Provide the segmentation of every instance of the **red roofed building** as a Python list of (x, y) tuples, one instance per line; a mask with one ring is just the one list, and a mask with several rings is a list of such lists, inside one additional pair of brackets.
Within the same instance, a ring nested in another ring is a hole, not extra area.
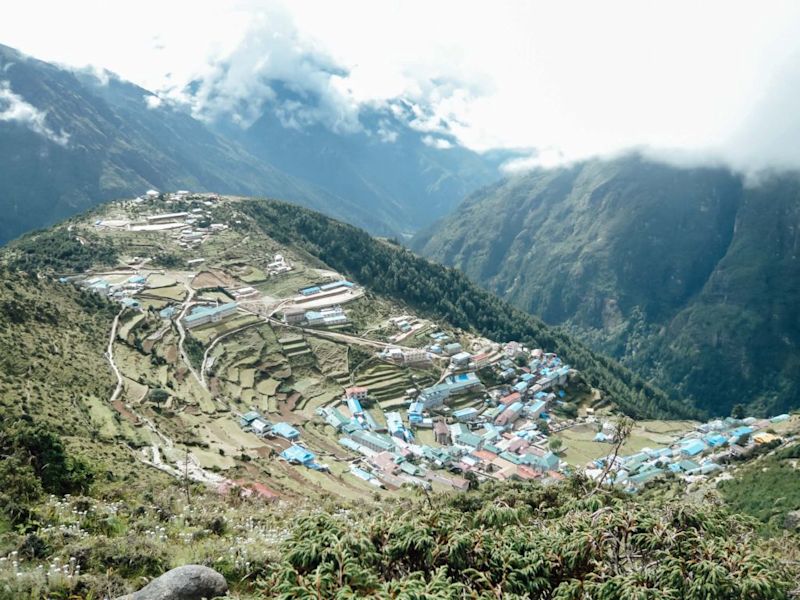
[(240, 489), (240, 495), (243, 497), (249, 497), (255, 495), (264, 499), (273, 500), (280, 498), (279, 494), (265, 485), (257, 482), (249, 482), (242, 480), (233, 481), (226, 480), (217, 487), (219, 494), (228, 495), (237, 485)]
[(371, 463), (385, 473), (392, 475), (396, 473), (400, 468), (398, 464), (394, 462), (394, 458), (391, 452), (381, 452), (376, 454), (369, 459)]
[(367, 398), (368, 394), (368, 388), (364, 387), (355, 386), (353, 387), (349, 387), (345, 389), (345, 394), (348, 399), (353, 398), (359, 400), (363, 400)]
[(498, 456), (491, 452), (484, 450), (476, 450), (472, 452), (471, 451), (471, 455), (485, 462), (490, 463)]
[(530, 444), (526, 440), (522, 438), (516, 437), (508, 444), (507, 451), (514, 453), (522, 454), (524, 451)]
[(527, 480), (539, 478), (541, 475), (536, 471), (524, 465), (519, 465), (517, 468), (517, 475), (521, 478)]
[(521, 396), (519, 392), (514, 392), (506, 396), (500, 398), (499, 401), (502, 405), (508, 406), (520, 400)]
[(472, 359), (475, 365), (475, 369), (480, 369), (489, 365), (490, 353), (481, 353), (473, 356)]

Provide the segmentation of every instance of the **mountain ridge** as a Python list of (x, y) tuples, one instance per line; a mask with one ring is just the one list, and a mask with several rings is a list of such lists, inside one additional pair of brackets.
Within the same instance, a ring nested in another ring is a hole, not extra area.
[[(796, 320), (784, 305), (795, 293), (798, 279), (795, 226), (800, 180), (795, 172), (769, 176), (754, 184), (723, 168), (675, 168), (633, 156), (613, 161), (593, 161), (550, 171), (535, 171), (507, 179), (471, 195), (451, 216), (415, 236), (411, 248), (462, 271), (517, 306), (584, 337), (593, 347), (612, 354), (662, 387), (693, 398), (704, 409), (726, 412), (735, 404), (745, 402), (765, 412), (799, 405), (798, 389), (790, 384), (799, 340)], [(734, 363), (744, 366), (744, 371), (730, 367)]]
[[(100, 202), (141, 193), (148, 189), (188, 189), (248, 196), (261, 195), (281, 197), (343, 219), (381, 235), (394, 236), (413, 231), (457, 202), (470, 188), (496, 176), (497, 158), (483, 158), (461, 147), (448, 150), (428, 148), (420, 135), (404, 123), (408, 145), (379, 142), (356, 163), (345, 150), (368, 139), (366, 135), (350, 140), (319, 125), (301, 131), (282, 125), (266, 106), (261, 121), (272, 123), (269, 127), (245, 131), (237, 126), (214, 126), (191, 117), (186, 111), (115, 75), (65, 69), (0, 45), (0, 134), (0, 189), (7, 218), (0, 223), (0, 245), (28, 230), (49, 225)], [(397, 182), (393, 171), (403, 167), (404, 177)], [(469, 162), (475, 169), (457, 169), (461, 161)], [(420, 161), (429, 161), (431, 169), (418, 169)], [(428, 216), (427, 206), (441, 206)], [(469, 174), (480, 169), (480, 178)], [(452, 182), (445, 190), (441, 181)]]

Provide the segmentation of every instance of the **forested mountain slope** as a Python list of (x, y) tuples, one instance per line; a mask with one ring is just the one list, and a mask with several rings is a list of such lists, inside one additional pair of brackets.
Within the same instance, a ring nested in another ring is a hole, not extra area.
[[(270, 82), (276, 97), (267, 104), (260, 117), (248, 126), (216, 124), (218, 129), (231, 139), (237, 140), (251, 153), (287, 173), (312, 183), (357, 205), (366, 213), (379, 217), (388, 226), (382, 231), (371, 228), (372, 233), (383, 234), (390, 231), (405, 234), (416, 231), (448, 213), (469, 193), (500, 178), (499, 165), (506, 156), (502, 153), (480, 155), (459, 145), (455, 137), (415, 130), (410, 124), (416, 118), (411, 108), (401, 101), (394, 102), (390, 108), (363, 108), (360, 116), (361, 130), (349, 132), (334, 132), (324, 125), (313, 123), (300, 128), (285, 125), (278, 116), (278, 108), (285, 105), (313, 105), (319, 99), (299, 95), (278, 82)], [(357, 218), (350, 217), (343, 220), (359, 225)], [(322, 210), (338, 218), (338, 214)]]
[(793, 174), (771, 175), (751, 183), (724, 169), (683, 169), (652, 163), (634, 156), (608, 162), (592, 161), (565, 168), (531, 171), (488, 187), (469, 197), (453, 214), (415, 238), (411, 246), (426, 256), (457, 268), (518, 307), (573, 331), (595, 348), (608, 353), (678, 397), (690, 397), (700, 408), (726, 415), (733, 404), (744, 403), (758, 411), (775, 413), (800, 405), (800, 313), (794, 308), (800, 287), (800, 178)]
[(631, 371), (612, 359), (592, 351), (572, 335), (552, 329), (538, 319), (514, 308), (478, 287), (456, 270), (445, 268), (421, 258), (393, 243), (380, 241), (352, 226), (335, 221), (320, 214), (280, 202), (249, 201), (243, 204), (244, 209), (269, 236), (282, 242), (294, 244), (316, 256), (335, 269), (349, 275), (378, 293), (389, 295), (423, 313), (430, 313), (458, 327), (474, 330), (492, 339), (516, 340), (552, 349), (580, 370), (591, 385), (604, 391), (624, 411), (634, 416), (694, 416), (699, 413), (683, 402), (668, 398), (662, 391), (646, 383)]

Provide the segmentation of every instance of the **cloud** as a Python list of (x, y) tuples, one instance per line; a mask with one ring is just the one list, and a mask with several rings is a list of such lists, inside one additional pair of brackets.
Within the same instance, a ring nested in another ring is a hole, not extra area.
[(454, 145), (452, 142), (446, 139), (429, 135), (427, 135), (422, 138), (422, 142), (426, 145), (438, 149), (451, 149)]
[(145, 94), (144, 98), (147, 108), (153, 110), (159, 108), (163, 104), (163, 100), (159, 96), (152, 94)]
[(226, 117), (246, 128), (259, 117), (268, 105), (286, 127), (303, 128), (319, 122), (337, 133), (359, 130), (359, 104), (352, 96), (346, 84), (348, 73), (323, 51), (299, 34), (289, 17), (281, 11), (271, 10), (256, 15), (242, 39), (229, 53), (211, 58), (189, 84), (172, 86), (162, 93), (174, 101), (190, 106), (195, 116), (209, 121)]
[(13, 92), (8, 81), (0, 81), (0, 121), (19, 123), (56, 144), (62, 146), (67, 146), (69, 141), (69, 134), (63, 131), (56, 132), (46, 124), (46, 112), (41, 111), (26, 101), (20, 96)]
[[(317, 123), (339, 132), (358, 130), (366, 107), (388, 111), (398, 121), (373, 133), (390, 143), (405, 122), (424, 135), (444, 138), (476, 150), (534, 148), (525, 161), (516, 160), (510, 168), (560, 164), (597, 156), (614, 156), (634, 149), (677, 164), (724, 164), (740, 170), (800, 167), (795, 106), (800, 105), (800, 3), (793, 0), (767, 0), (757, 3), (723, 0), (692, 1), (624, 0), (602, 3), (573, 0), (487, 3), (466, 3), (455, 0), (314, 1), (237, 0), (227, 3), (180, 0), (101, 3), (85, 0), (62, 3), (28, 0), (0, 22), (0, 38), (32, 54), (71, 64), (99, 64), (208, 120), (228, 118), (246, 127), (268, 108), (287, 126), (301, 128)], [(52, 16), (45, 23), (39, 18), (44, 10)]]

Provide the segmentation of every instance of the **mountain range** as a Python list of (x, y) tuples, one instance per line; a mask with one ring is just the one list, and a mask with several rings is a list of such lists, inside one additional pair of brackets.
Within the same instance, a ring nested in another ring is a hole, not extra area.
[[(486, 158), (448, 142), (442, 149), (431, 146), (429, 136), (412, 128), (407, 119), (393, 117), (393, 141), (381, 141), (366, 129), (360, 134), (337, 134), (321, 126), (296, 129), (283, 125), (266, 107), (262, 116), (246, 129), (221, 120), (217, 123), (201, 122), (179, 107), (160, 101), (152, 93), (113, 75), (68, 69), (31, 58), (11, 48), (0, 45), (0, 207), (5, 217), (0, 224), (0, 245), (30, 229), (45, 226), (106, 200), (142, 193), (149, 188), (176, 189), (278, 197), (308, 206), (383, 235), (398, 235), (415, 231), (445, 213), (470, 191), (497, 178), (498, 159)], [(375, 114), (364, 114), (368, 125), (377, 118)]]
[(766, 414), (800, 405), (800, 326), (794, 304), (800, 286), (796, 255), (800, 180), (794, 173), (772, 174), (753, 181), (721, 167), (681, 168), (653, 162), (634, 155), (610, 161), (595, 160), (556, 169), (539, 169), (498, 180), (500, 165), (514, 154), (505, 152), (478, 154), (460, 146), (454, 137), (415, 125), (419, 108), (402, 99), (361, 109), (358, 129), (341, 131), (319, 123), (286, 121), (285, 106), (316, 106), (320, 99), (280, 81), (268, 81), (273, 96), (246, 125), (223, 113), (209, 122), (116, 76), (59, 67), (0, 45), (0, 219), (0, 244), (113, 198), (134, 196), (149, 188), (204, 190), (231, 194), (276, 197), (312, 208), (381, 236), (409, 239), (412, 249), (461, 271), (514, 305), (576, 335), (594, 349), (618, 359), (678, 400), (688, 399), (701, 409), (722, 415), (739, 403)]
[(596, 349), (616, 357), (675, 396), (690, 398), (699, 408), (726, 415), (736, 403), (765, 413), (800, 405), (800, 314), (796, 305), (800, 292), (800, 177), (791, 173), (767, 175), (754, 182), (722, 168), (679, 168), (630, 156), (612, 161), (595, 160), (552, 170), (536, 170), (505, 179), (473, 194), (449, 216), (415, 237), (411, 247), (433, 259), (455, 267), (520, 308), (573, 332)]

